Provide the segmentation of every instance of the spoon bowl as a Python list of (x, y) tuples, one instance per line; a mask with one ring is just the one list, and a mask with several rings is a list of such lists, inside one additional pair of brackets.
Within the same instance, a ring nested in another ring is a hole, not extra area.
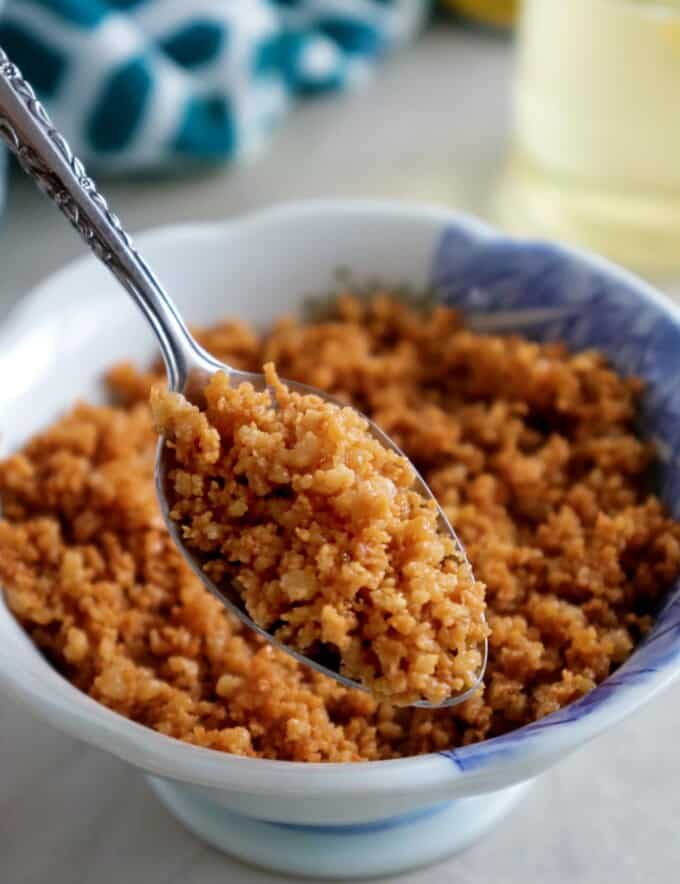
[[(172, 450), (161, 437), (157, 448), (155, 478), (157, 494), (162, 514), (170, 535), (191, 568), (207, 589), (246, 625), (273, 645), (291, 655), (300, 662), (337, 681), (348, 688), (367, 691), (365, 686), (347, 677), (327, 659), (304, 654), (279, 640), (250, 617), (237, 581), (222, 581), (218, 586), (204, 570), (205, 559), (184, 544), (179, 524), (170, 515), (170, 473), (176, 466)], [(192, 339), (193, 352), (183, 361), (187, 374), (179, 376), (180, 389), (173, 388), (173, 392), (181, 393), (187, 401), (200, 408), (204, 407), (203, 391), (211, 376), (220, 370), (226, 373), (233, 388), (248, 382), (258, 392), (269, 389), (263, 374), (238, 370), (217, 361)], [(464, 549), (446, 515), (419, 472), (411, 465), (415, 474), (414, 489), (427, 500), (432, 500), (436, 506), (440, 531), (452, 537), (470, 575), (472, 571)], [(438, 704), (422, 700), (409, 704), (419, 708), (444, 708), (454, 706), (470, 698), (481, 686), (488, 656), (488, 643), (485, 637), (482, 654), (482, 663), (478, 677), (470, 688)], [(294, 381), (284, 380), (290, 391), (305, 395), (312, 394), (340, 407), (346, 407), (345, 403), (314, 387)], [(372, 436), (384, 446), (402, 457), (407, 457), (391, 438), (374, 422), (362, 414)]]
[[(201, 405), (202, 392), (211, 376), (221, 370), (227, 372), (233, 386), (248, 381), (259, 391), (266, 388), (265, 375), (238, 371), (215, 360), (194, 340), (175, 306), (157, 277), (134, 247), (131, 239), (87, 174), (83, 165), (73, 154), (62, 134), (55, 128), (31, 87), (0, 48), (0, 138), (16, 156), (23, 169), (58, 207), (76, 229), (96, 256), (114, 275), (139, 307), (157, 337), (167, 372), (169, 390), (182, 394), (193, 405)], [(170, 514), (168, 502), (168, 478), (172, 463), (171, 451), (161, 438), (156, 461), (156, 484), (161, 511), (171, 536), (190, 566), (209, 590), (244, 623), (267, 640), (302, 662), (352, 688), (366, 690), (362, 685), (347, 678), (325, 662), (299, 653), (253, 622), (246, 610), (236, 583), (218, 587), (206, 574), (199, 558), (187, 548)], [(416, 472), (415, 487), (424, 497), (436, 503), (441, 531), (451, 536), (471, 575), (470, 567), (461, 544), (426, 483)], [(486, 665), (488, 645), (485, 637), (480, 671), (474, 684), (468, 689), (437, 705), (420, 700), (412, 705), (430, 708), (452, 707), (470, 697), (481, 685)], [(367, 418), (370, 433), (384, 446), (405, 457), (392, 440)], [(297, 383), (289, 383), (289, 390), (307, 394), (312, 393), (329, 402), (342, 405), (322, 391)]]

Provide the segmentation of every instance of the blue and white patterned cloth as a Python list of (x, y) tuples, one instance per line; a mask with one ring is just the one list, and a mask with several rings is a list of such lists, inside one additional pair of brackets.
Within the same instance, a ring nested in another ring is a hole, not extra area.
[(215, 161), (239, 155), (260, 144), (296, 97), (340, 89), (361, 79), (380, 56), (408, 40), (419, 30), (429, 6), (428, 0), (5, 0), (0, 17), (0, 44), (37, 89), (56, 123), (63, 129), (74, 150), (90, 167), (108, 172), (171, 168), (200, 161)]

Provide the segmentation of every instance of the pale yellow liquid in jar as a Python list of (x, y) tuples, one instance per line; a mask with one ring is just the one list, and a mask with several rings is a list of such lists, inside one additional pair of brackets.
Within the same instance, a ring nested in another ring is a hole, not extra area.
[(584, 245), (634, 267), (650, 272), (680, 270), (680, 1), (660, 3), (641, 0), (524, 0), (519, 32), (515, 92), (515, 127), (509, 167), (499, 192), (498, 206), (503, 224), (516, 232), (538, 234)]

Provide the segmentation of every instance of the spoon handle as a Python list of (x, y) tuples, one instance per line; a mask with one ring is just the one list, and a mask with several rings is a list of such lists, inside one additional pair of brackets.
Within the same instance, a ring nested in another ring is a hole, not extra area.
[(132, 240), (95, 186), (81, 162), (72, 152), (64, 137), (54, 126), (31, 86), (0, 47), (0, 138), (16, 156), (22, 168), (58, 207), (79, 233), (98, 259), (104, 263), (129, 293), (147, 318), (159, 341), (167, 370), (171, 389), (180, 389), (196, 356), (196, 347), (175, 307), (152, 271), (133, 246)]

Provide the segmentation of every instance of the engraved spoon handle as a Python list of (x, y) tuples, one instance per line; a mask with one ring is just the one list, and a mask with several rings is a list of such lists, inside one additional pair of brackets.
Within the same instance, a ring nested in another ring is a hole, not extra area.
[(171, 300), (150, 268), (134, 248), (131, 238), (123, 229), (119, 220), (110, 210), (104, 197), (99, 193), (80, 160), (74, 156), (64, 137), (54, 126), (31, 86), (0, 47), (0, 138), (16, 156), (22, 168), (58, 207), (79, 233), (98, 259), (104, 263), (129, 293), (144, 314), (158, 338), (166, 366), (171, 389), (181, 389), (191, 367), (198, 357), (198, 349)]

